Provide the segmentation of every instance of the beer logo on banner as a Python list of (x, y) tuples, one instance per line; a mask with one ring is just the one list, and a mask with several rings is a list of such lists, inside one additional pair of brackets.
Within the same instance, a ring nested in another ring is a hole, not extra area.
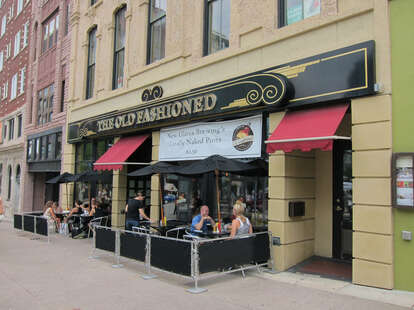
[(245, 151), (249, 149), (252, 145), (254, 141), (254, 134), (250, 126), (246, 124), (238, 126), (235, 130), (234, 130), (232, 138), (233, 147), (237, 150), (240, 151)]

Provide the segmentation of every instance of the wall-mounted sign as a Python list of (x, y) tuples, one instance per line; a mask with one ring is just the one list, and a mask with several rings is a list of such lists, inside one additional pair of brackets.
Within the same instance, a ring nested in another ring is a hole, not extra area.
[(413, 169), (414, 153), (396, 153), (393, 157), (393, 205), (397, 207), (403, 207), (414, 208), (414, 201), (413, 178)]
[[(231, 115), (252, 111), (259, 113), (263, 111), (275, 111), (307, 104), (329, 102), (337, 100), (370, 95), (375, 93), (374, 88), (375, 79), (374, 70), (374, 41), (369, 41), (263, 70), (239, 77), (194, 89), (179, 95), (160, 99), (154, 99), (146, 103), (139, 103), (135, 107), (101, 115), (69, 124), (68, 133), (68, 143), (74, 143), (83, 138), (104, 135), (121, 134), (127, 132), (166, 127), (173, 124), (186, 123), (196, 120), (210, 120), (218, 116)], [(122, 102), (122, 95), (118, 102)]]
[(171, 128), (161, 129), (160, 134), (159, 161), (178, 161), (202, 159), (212, 155), (216, 154), (230, 158), (249, 158), (261, 156), (262, 136), (262, 115), (257, 116), (220, 122), (199, 123)]

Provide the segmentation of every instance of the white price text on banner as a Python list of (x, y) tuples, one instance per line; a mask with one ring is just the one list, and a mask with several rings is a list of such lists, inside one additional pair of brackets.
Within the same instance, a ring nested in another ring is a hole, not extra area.
[(262, 136), (262, 115), (222, 122), (199, 123), (177, 127), (161, 129), (160, 136), (159, 161), (178, 161), (204, 159), (209, 156), (217, 154), (229, 158), (252, 158), (261, 156)]

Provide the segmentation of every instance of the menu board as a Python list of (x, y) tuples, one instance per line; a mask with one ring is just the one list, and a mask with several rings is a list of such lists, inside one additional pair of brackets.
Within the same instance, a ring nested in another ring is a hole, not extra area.
[(400, 206), (405, 206), (414, 207), (413, 194), (413, 156), (401, 156), (396, 159), (396, 177), (395, 184), (396, 204)]

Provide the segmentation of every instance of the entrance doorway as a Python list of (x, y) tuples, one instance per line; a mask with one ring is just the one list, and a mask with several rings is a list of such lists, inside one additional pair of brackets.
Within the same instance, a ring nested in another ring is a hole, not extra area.
[(333, 155), (333, 233), (332, 256), (337, 259), (351, 261), (352, 259), (352, 152), (351, 141), (347, 140), (334, 140)]

